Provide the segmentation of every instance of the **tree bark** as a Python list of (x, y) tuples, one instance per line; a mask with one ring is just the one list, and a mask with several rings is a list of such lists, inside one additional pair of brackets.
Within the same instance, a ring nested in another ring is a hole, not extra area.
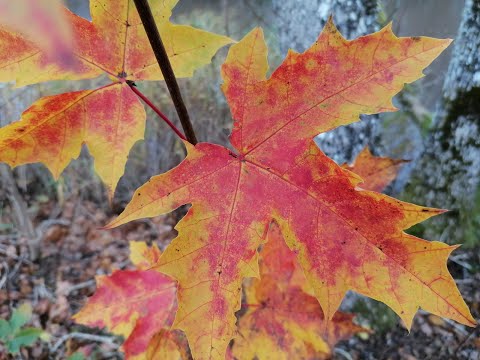
[[(379, 30), (378, 18), (378, 10), (377, 0), (273, 0), (274, 10), (278, 18), (280, 46), (283, 56), (290, 47), (297, 51), (304, 51), (316, 40), (329, 16), (333, 15), (334, 22), (346, 39), (354, 38)], [(376, 122), (377, 116), (362, 116), (360, 122), (346, 126), (341, 127), (317, 137), (316, 142), (324, 152), (338, 163), (351, 162), (361, 149), (368, 145), (374, 153), (378, 153), (379, 137), (379, 128)]]
[(427, 237), (449, 242), (471, 242), (480, 240), (480, 70), (479, 50), (480, 46), (480, 0), (466, 0), (461, 23), (454, 45), (453, 56), (443, 85), (443, 96), (438, 105), (434, 121), (434, 128), (423, 155), (417, 165), (407, 190), (407, 196), (422, 204), (450, 209), (448, 213), (430, 220), (425, 229), (419, 229), (421, 234)]

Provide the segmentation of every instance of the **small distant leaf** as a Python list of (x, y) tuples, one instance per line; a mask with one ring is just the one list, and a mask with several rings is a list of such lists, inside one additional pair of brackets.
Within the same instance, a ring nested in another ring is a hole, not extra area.
[(0, 0), (0, 23), (7, 26), (20, 33), (25, 34), (27, 38), (33, 42), (49, 56), (51, 60), (67, 65), (72, 64), (73, 60), (73, 42), (71, 29), (66, 19), (60, 0)]
[(75, 352), (75, 353), (71, 355), (66, 359), (69, 360), (85, 360), (85, 356), (80, 352)]
[(12, 353), (17, 353), (22, 346), (28, 346), (32, 344), (37, 340), (42, 337), (45, 333), (42, 329), (30, 327), (18, 331), (15, 335), (11, 340), (7, 342), (7, 346), (8, 350)]
[(342, 167), (357, 174), (363, 179), (363, 183), (359, 185), (363, 189), (382, 192), (389, 183), (394, 180), (403, 164), (407, 162), (406, 160), (398, 160), (385, 157), (376, 157), (372, 155), (368, 147), (365, 147), (358, 155), (353, 164), (349, 165), (344, 163)]
[(10, 320), (10, 326), (12, 330), (12, 333), (15, 333), (32, 318), (32, 309), (31, 304), (27, 303), (24, 303), (14, 310)]
[(39, 335), (39, 338), (44, 341), (49, 341), (51, 339), (51, 335), (48, 332), (44, 331)]
[(150, 247), (144, 242), (137, 241), (135, 242), (131, 241), (130, 244), (130, 260), (135, 266), (138, 270), (145, 270), (151, 267), (157, 263), (161, 255), (161, 252), (158, 248), (156, 244), (154, 244)]
[[(77, 323), (94, 327), (107, 327), (112, 333), (125, 337), (125, 342), (122, 346), (126, 359), (133, 360), (143, 359), (144, 354), (152, 337), (162, 329), (169, 329), (173, 321), (177, 306), (175, 301), (176, 289), (175, 281), (153, 269), (144, 270), (140, 269), (115, 271), (109, 276), (97, 276), (97, 290), (84, 307), (73, 317)], [(133, 262), (137, 263), (140, 251), (144, 256), (141, 265), (147, 267), (151, 266), (146, 259), (155, 259), (159, 251), (156, 246), (149, 248), (144, 244), (134, 243), (130, 247), (135, 250), (131, 255)]]
[(4, 339), (13, 332), (10, 326), (9, 322), (4, 319), (0, 319), (0, 339)]

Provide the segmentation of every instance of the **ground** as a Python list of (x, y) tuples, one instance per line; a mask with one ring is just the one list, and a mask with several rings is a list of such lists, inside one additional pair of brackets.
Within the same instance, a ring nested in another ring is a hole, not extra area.
[[(39, 202), (35, 222), (37, 226), (54, 217), (63, 220), (62, 224), (50, 226), (43, 236), (41, 247), (41, 258), (33, 263), (28, 258), (28, 240), (19, 236), (0, 235), (0, 318), (8, 318), (13, 308), (24, 302), (31, 302), (35, 311), (30, 325), (42, 328), (52, 335), (50, 342), (38, 342), (33, 346), (23, 349), (17, 359), (65, 359), (77, 350), (88, 354), (88, 359), (122, 359), (121, 354), (118, 350), (121, 340), (100, 329), (91, 329), (77, 325), (70, 318), (78, 311), (95, 290), (94, 276), (111, 273), (115, 269), (124, 269), (130, 266), (128, 259), (128, 241), (156, 242), (163, 249), (175, 235), (174, 226), (179, 217), (179, 213), (131, 223), (109, 231), (100, 228), (116, 215), (101, 210), (95, 203), (83, 200), (65, 202), (59, 211), (55, 202)], [(480, 331), (420, 311), (409, 334), (396, 317), (393, 324), (386, 326), (367, 336), (356, 337), (338, 344), (334, 354), (334, 359), (480, 359)], [(462, 248), (453, 253), (450, 269), (475, 317), (480, 319), (480, 254), (479, 249)], [(370, 316), (371, 320), (363, 320), (362, 324), (378, 328)], [(0, 359), (10, 359), (3, 352), (0, 344)], [(360, 321), (369, 317), (360, 315)]]

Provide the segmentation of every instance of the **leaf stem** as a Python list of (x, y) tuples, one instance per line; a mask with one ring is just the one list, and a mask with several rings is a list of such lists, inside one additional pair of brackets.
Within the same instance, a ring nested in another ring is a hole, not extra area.
[(143, 100), (157, 115), (159, 115), (182, 140), (188, 141), (184, 134), (181, 133), (172, 122), (168, 119), (166, 115), (161, 112), (151, 101), (132, 84), (129, 84), (129, 85), (133, 92)]
[(163, 43), (150, 7), (147, 0), (134, 0), (135, 5), (139, 14), (156, 58), (171, 96), (173, 102), (182, 125), (187, 140), (194, 145), (198, 142), (186, 107), (181, 95), (179, 87)]

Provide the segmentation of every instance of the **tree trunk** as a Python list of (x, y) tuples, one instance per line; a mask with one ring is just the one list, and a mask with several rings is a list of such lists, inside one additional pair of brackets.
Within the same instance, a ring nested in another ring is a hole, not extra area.
[[(297, 51), (304, 51), (316, 40), (329, 16), (333, 14), (334, 22), (345, 38), (350, 39), (373, 32), (380, 28), (377, 20), (378, 12), (377, 0), (273, 0), (274, 11), (277, 15), (281, 51), (284, 56), (290, 47)], [(362, 148), (368, 145), (374, 153), (378, 152), (378, 126), (376, 122), (377, 116), (362, 116), (360, 122), (346, 126), (341, 127), (317, 137), (316, 141), (324, 152), (338, 163), (350, 162)]]
[(432, 134), (424, 154), (418, 163), (407, 192), (412, 199), (419, 203), (449, 209), (453, 211), (430, 220), (425, 230), (419, 229), (424, 236), (450, 242), (471, 242), (480, 239), (480, 106), (480, 61), (479, 57), (480, 39), (480, 0), (466, 0), (461, 23), (454, 46), (453, 57), (450, 63), (443, 89), (443, 96), (438, 105)]

